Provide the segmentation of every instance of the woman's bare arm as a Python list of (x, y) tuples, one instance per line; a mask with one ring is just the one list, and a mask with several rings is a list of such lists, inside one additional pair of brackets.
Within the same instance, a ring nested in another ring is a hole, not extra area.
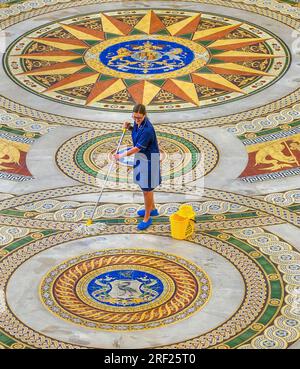
[(134, 154), (140, 151), (141, 150), (137, 147), (134, 147), (129, 150), (124, 152), (125, 153), (119, 154), (115, 154), (114, 157), (117, 161), (118, 160), (124, 157), (133, 155)]

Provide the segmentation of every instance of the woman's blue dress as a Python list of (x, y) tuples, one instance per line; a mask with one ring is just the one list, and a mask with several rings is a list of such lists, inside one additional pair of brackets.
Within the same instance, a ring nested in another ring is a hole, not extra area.
[(156, 134), (153, 126), (146, 116), (139, 127), (135, 122), (132, 131), (132, 139), (134, 147), (137, 147), (141, 150), (135, 154), (133, 176), (134, 183), (137, 183), (143, 191), (151, 191), (161, 184), (160, 159), (160, 154)]

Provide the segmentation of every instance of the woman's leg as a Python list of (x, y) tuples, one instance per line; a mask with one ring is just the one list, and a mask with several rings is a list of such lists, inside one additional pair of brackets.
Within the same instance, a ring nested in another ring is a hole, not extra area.
[(156, 208), (154, 198), (154, 191), (152, 191), (152, 205), (151, 210), (154, 210)]
[(150, 217), (150, 213), (154, 208), (154, 202), (153, 191), (143, 191), (144, 198), (145, 210), (144, 222), (146, 222), (148, 221)]

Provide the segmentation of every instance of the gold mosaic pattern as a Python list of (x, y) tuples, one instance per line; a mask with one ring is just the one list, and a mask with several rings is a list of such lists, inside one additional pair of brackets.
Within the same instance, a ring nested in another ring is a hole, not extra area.
[[(215, 146), (207, 139), (199, 135), (189, 131), (164, 126), (156, 130), (158, 140), (161, 151), (161, 166), (163, 181), (167, 183), (189, 183), (210, 173), (218, 163), (219, 155)], [(119, 137), (119, 133), (94, 130), (76, 136), (65, 142), (58, 150), (56, 156), (56, 161), (59, 168), (66, 174), (74, 179), (87, 184), (95, 185), (99, 185), (105, 177), (109, 167), (115, 149), (116, 141)], [(126, 182), (129, 189), (132, 185), (132, 173), (131, 168), (126, 165), (116, 163), (109, 178), (110, 188), (119, 188), (120, 182)], [(119, 150), (132, 146), (132, 141), (128, 134), (126, 135)], [(84, 145), (86, 147), (80, 157), (79, 152)]]
[[(247, 287), (244, 301), (239, 310), (223, 324), (198, 337), (168, 346), (174, 348), (288, 348), (299, 339), (299, 253), (288, 241), (263, 227), (277, 224), (281, 227), (287, 225), (293, 230), (300, 225), (298, 190), (278, 190), (274, 193), (258, 195), (252, 192), (247, 195), (206, 188), (203, 201), (192, 203), (203, 219), (197, 225), (197, 234), (189, 240), (197, 246), (206, 247), (225, 257), (240, 270)], [(98, 186), (80, 185), (38, 191), (20, 195), (2, 194), (0, 208), (1, 243), (0, 248), (0, 301), (2, 306), (6, 307), (4, 292), (10, 277), (18, 267), (38, 253), (77, 238), (72, 230), (88, 217), (94, 203), (67, 202), (60, 199), (66, 196), (98, 193)], [(235, 135), (256, 134), (267, 128), (275, 128), (283, 124), (289, 124), (299, 119), (299, 89), (289, 95), (267, 105), (229, 116), (193, 122), (172, 123), (172, 128), (177, 127), (182, 130), (213, 126), (224, 126)], [(1, 124), (43, 134), (59, 125), (69, 125), (97, 129), (111, 130), (111, 122), (84, 121), (42, 112), (1, 97), (0, 104), (3, 108), (0, 112)], [(0, 342), (0, 348), (83, 348), (79, 345), (73, 345), (50, 338), (24, 325), (8, 308), (0, 311), (0, 330), (6, 340)], [(195, 4), (215, 4), (253, 12), (281, 22), (296, 30), (300, 28), (300, 16), (299, 9), (274, 1), (250, 1), (194, 0)], [(93, 4), (97, 1), (47, 1), (24, 1), (23, 14), (21, 8), (14, 5), (6, 9), (0, 9), (1, 28), (5, 28), (34, 16), (79, 5)], [(141, 204), (102, 204), (97, 210), (97, 217), (109, 220), (107, 234), (135, 234), (137, 219), (133, 216)], [(170, 231), (169, 224), (159, 220), (145, 233), (168, 236)], [(176, 189), (169, 186), (162, 186), (160, 192), (188, 195), (196, 191), (191, 185)], [(266, 304), (276, 311), (274, 318), (265, 325), (258, 320)], [(160, 204), (160, 211), (165, 217), (177, 210), (179, 203)], [(283, 291), (283, 296), (271, 298), (267, 293), (271, 283), (278, 283)], [(264, 256), (274, 269), (273, 273), (267, 275), (259, 266), (259, 261)], [(234, 340), (245, 332), (252, 333), (251, 339), (241, 344)], [(254, 248), (247, 256), (237, 245)], [(90, 23), (90, 27), (101, 30), (96, 23)], [(120, 190), (135, 191), (132, 187), (124, 187)], [(43, 208), (44, 205), (54, 205), (51, 209)], [(138, 20), (131, 19), (133, 26)], [(116, 123), (115, 128), (121, 128), (120, 124)], [(230, 243), (232, 237), (236, 245)], [(253, 280), (253, 271), (257, 272)], [(80, 89), (78, 93), (86, 93)], [(251, 211), (255, 214), (248, 216)], [(118, 224), (113, 221), (124, 222)]]
[[(115, 250), (105, 250), (92, 255), (88, 255), (65, 262), (63, 266), (59, 266), (46, 275), (40, 287), (41, 298), (47, 309), (59, 316), (69, 321), (92, 328), (118, 331), (156, 328), (162, 325), (170, 324), (186, 317), (204, 307), (210, 296), (210, 288), (208, 276), (196, 266), (186, 261), (184, 265), (178, 257), (167, 254), (142, 250), (126, 250), (121, 251)], [(117, 269), (131, 269), (151, 273), (162, 281), (164, 288), (162, 295), (151, 303), (138, 307), (120, 307), (94, 303), (86, 295), (86, 284), (96, 276)]]
[[(238, 8), (248, 10), (251, 12), (261, 14), (273, 19), (278, 20), (286, 24), (295, 29), (299, 29), (299, 22), (295, 19), (300, 18), (298, 14), (298, 9), (291, 7), (287, 4), (279, 4), (273, 0), (272, 4), (267, 1), (267, 7), (263, 0), (256, 3), (256, 7), (243, 2), (237, 1), (231, 2), (219, 0), (218, 1), (212, 0), (200, 1), (202, 0), (194, 0), (195, 3), (203, 3), (201, 2), (212, 3), (218, 5), (224, 5), (228, 7)], [(81, 121), (79, 122), (75, 119), (62, 117), (46, 113), (42, 113), (24, 106), (3, 98), (1, 105), (16, 112), (24, 114), (27, 116), (33, 117), (54, 123), (73, 125), (78, 125), (88, 127), (92, 126), (90, 121)], [(232, 115), (230, 118), (231, 123), (236, 121), (249, 119), (260, 116), (269, 114), (272, 112), (277, 111), (293, 104), (299, 99), (298, 89), (296, 92), (275, 102), (256, 109), (250, 109), (249, 111)], [(53, 5), (38, 10), (33, 10), (26, 13), (26, 17), (33, 15), (64, 8), (77, 5), (77, 3), (71, 2), (73, 3), (68, 3)], [(205, 121), (201, 121), (201, 126), (214, 125), (228, 123), (228, 117), (224, 118), (219, 118)], [(10, 17), (8, 21), (3, 21), (3, 28), (20, 21), (19, 15)], [(94, 1), (81, 1), (79, 5), (94, 3)], [(93, 126), (100, 123), (93, 122)], [(22, 19), (24, 19), (24, 15), (22, 15)], [(17, 12), (19, 14), (19, 8)]]
[[(172, 346), (178, 348), (198, 348), (211, 347), (217, 345), (226, 345), (226, 341), (237, 334), (236, 328), (240, 332), (251, 324), (255, 324), (255, 318), (266, 301), (266, 295), (262, 295), (260, 291), (264, 290), (265, 278), (260, 272), (254, 260), (260, 257), (260, 253), (265, 254), (268, 243), (262, 240), (265, 249), (260, 248), (258, 254), (257, 252), (249, 254), (250, 258), (228, 243), (229, 234), (221, 233), (218, 239), (205, 234), (198, 234), (192, 241), (207, 247), (229, 259), (240, 271), (244, 276), (247, 287), (246, 291), (249, 291), (240, 309), (225, 324), (202, 336), (183, 343)], [(26, 260), (36, 253), (60, 243), (69, 241), (74, 239), (74, 232), (54, 236), (50, 236), (43, 240), (39, 240), (34, 242), (30, 245), (20, 249), (5, 258), (5, 264), (1, 263), (2, 281), (4, 282), (14, 270)], [(280, 248), (275, 250), (277, 258), (273, 262), (274, 268), (276, 263), (283, 264), (276, 276), (272, 274), (272, 280), (282, 280), (281, 273), (283, 273), (287, 291), (293, 286), (293, 272), (288, 278), (289, 272), (284, 266), (287, 262), (286, 257), (279, 257), (286, 254), (286, 248)], [(241, 230), (241, 235), (245, 234), (246, 238), (250, 231), (258, 238), (271, 238), (270, 248), (274, 248), (274, 242), (272, 242), (272, 234), (267, 233), (259, 229), (252, 228), (252, 229)], [(109, 234), (118, 233), (135, 233), (134, 226), (111, 226), (108, 231)], [(287, 319), (291, 319), (288, 304), (281, 307), (281, 316)], [(150, 233), (160, 234), (165, 235), (164, 226), (155, 226)], [(5, 314), (6, 321), (12, 322), (13, 317), (8, 310)], [(278, 302), (268, 297), (269, 303), (274, 305)], [(26, 342), (29, 336), (33, 334), (27, 329), (27, 335)], [(35, 343), (34, 346), (39, 348), (39, 343)], [(252, 273), (257, 269), (257, 273)], [(11, 328), (7, 328), (9, 333)], [(257, 330), (258, 335), (261, 330)], [(212, 341), (211, 337), (215, 337)]]
[[(289, 53), (281, 41), (261, 28), (248, 23), (225, 17), (203, 13), (156, 9), (149, 11), (137, 9), (91, 14), (50, 24), (28, 33), (9, 47), (5, 61), (6, 72), (17, 84), (38, 95), (65, 104), (80, 106), (84, 108), (124, 111), (130, 111), (133, 104), (140, 103), (147, 105), (148, 111), (173, 111), (218, 105), (256, 93), (283, 76), (289, 65), (290, 59)], [(86, 27), (86, 19), (101, 22), (101, 32)], [(138, 17), (139, 21), (133, 27), (128, 23), (128, 19)], [(176, 18), (174, 23), (168, 27), (165, 23), (165, 18)], [(161, 68), (161, 73), (153, 73), (157, 68)], [(191, 34), (190, 40), (185, 36)], [(143, 46), (135, 44), (143, 42)]]

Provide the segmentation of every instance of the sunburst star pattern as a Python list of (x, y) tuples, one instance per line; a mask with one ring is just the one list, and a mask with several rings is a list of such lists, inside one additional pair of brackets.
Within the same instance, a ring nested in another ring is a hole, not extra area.
[(283, 43), (264, 31), (246, 23), (210, 14), (181, 11), (155, 10), (129, 10), (87, 15), (77, 18), (63, 20), (34, 31), (18, 40), (11, 46), (6, 60), (7, 70), (12, 78), (24, 87), (47, 98), (95, 109), (130, 110), (133, 103), (144, 103), (150, 111), (162, 111), (172, 109), (196, 108), (218, 104), (254, 93), (267, 86), (284, 73), (288, 65), (289, 57)]

